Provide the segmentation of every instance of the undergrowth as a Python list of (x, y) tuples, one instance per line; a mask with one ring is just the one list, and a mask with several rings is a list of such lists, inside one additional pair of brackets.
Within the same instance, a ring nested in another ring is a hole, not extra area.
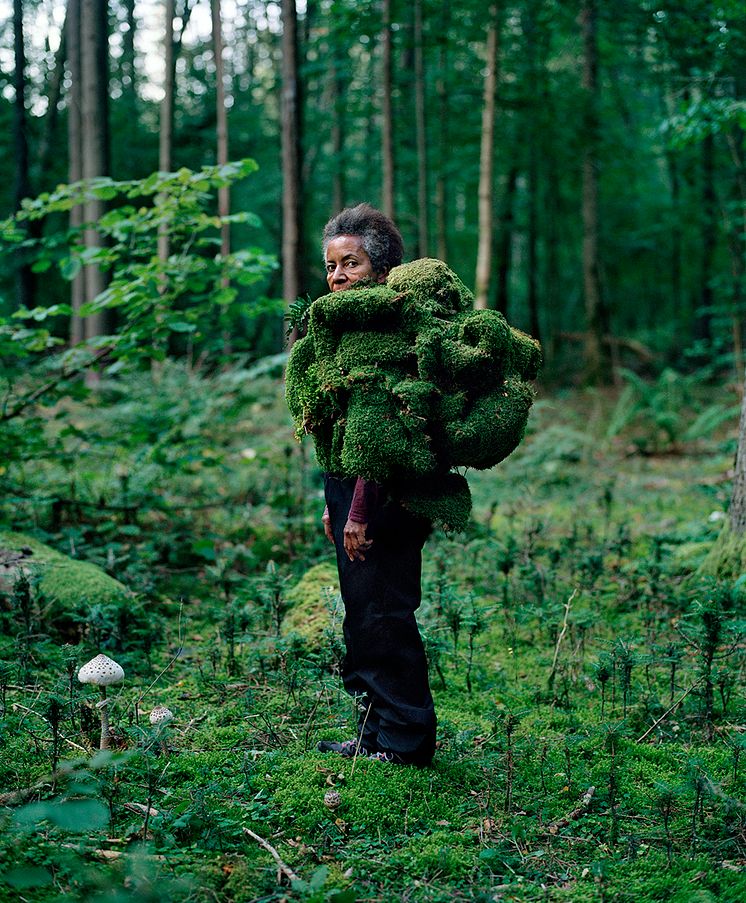
[[(90, 599), (74, 618), (51, 617), (34, 585), (4, 584), (0, 617), (0, 900), (359, 901), (741, 901), (746, 895), (744, 632), (746, 613), (742, 583), (705, 582), (695, 576), (722, 522), (729, 488), (724, 476), (733, 452), (732, 421), (687, 444), (684, 411), (676, 445), (664, 455), (639, 454), (638, 419), (625, 434), (617, 397), (569, 392), (538, 401), (524, 445), (496, 471), (469, 475), (476, 506), (466, 534), (433, 536), (426, 547), (421, 622), (439, 719), (439, 746), (432, 768), (420, 770), (319, 754), (318, 739), (348, 737), (357, 715), (337, 676), (343, 650), (332, 551), (319, 527), (323, 504), (316, 467), (294, 443), (276, 369), (243, 367), (209, 375), (168, 364), (161, 372), (105, 383), (90, 401), (61, 404), (48, 418), (49, 450), (3, 471), (3, 525), (96, 565), (137, 593), (136, 618)], [(114, 749), (97, 753), (96, 699), (73, 678), (79, 665), (103, 649), (125, 667), (125, 682), (109, 696)], [(150, 726), (148, 712), (163, 703), (176, 715), (165, 732)], [(282, 873), (255, 834), (272, 846), (295, 880)]]

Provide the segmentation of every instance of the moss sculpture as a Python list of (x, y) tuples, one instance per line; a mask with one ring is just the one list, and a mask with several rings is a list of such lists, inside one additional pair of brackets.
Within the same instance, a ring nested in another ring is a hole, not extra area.
[(491, 468), (512, 452), (523, 436), (534, 392), (527, 381), (535, 378), (541, 361), (539, 343), (508, 325), (500, 312), (473, 309), (473, 295), (442, 261), (424, 258), (393, 268), (385, 284), (343, 290), (319, 298), (310, 306), (308, 334), (294, 344), (286, 372), (286, 396), (299, 438), (311, 433), (321, 469), (339, 476), (359, 476), (385, 483), (407, 508), (448, 529), (463, 530), (470, 514), (471, 500), (467, 481), (453, 467)]

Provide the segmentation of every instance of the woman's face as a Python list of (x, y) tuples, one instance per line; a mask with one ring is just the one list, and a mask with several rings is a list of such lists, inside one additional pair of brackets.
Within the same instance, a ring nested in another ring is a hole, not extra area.
[(330, 240), (327, 246), (325, 258), (326, 277), (329, 288), (332, 292), (349, 288), (362, 279), (372, 279), (377, 282), (384, 283), (387, 273), (379, 274), (374, 272), (370, 259), (363, 247), (361, 236), (340, 235)]

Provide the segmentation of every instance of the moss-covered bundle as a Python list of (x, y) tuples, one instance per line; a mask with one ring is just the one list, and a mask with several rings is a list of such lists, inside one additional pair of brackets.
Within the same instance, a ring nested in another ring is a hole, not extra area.
[(312, 434), (321, 469), (342, 476), (359, 476), (385, 483), (406, 507), (450, 529), (464, 529), (472, 502), (465, 478), (451, 469), (461, 466), (489, 469), (511, 453), (522, 438), (534, 393), (527, 381), (536, 377), (541, 358), (538, 342), (508, 325), (500, 312), (473, 309), (473, 295), (441, 260), (423, 259), (393, 268), (385, 284), (338, 291), (318, 299), (310, 306), (308, 334), (294, 344), (287, 368), (287, 400), (300, 436)]

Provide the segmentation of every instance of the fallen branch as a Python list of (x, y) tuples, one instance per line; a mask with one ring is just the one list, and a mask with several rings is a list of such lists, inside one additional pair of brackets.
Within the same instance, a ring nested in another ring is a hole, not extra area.
[(556, 643), (551, 670), (548, 679), (548, 686), (550, 690), (553, 688), (554, 679), (556, 674), (559, 652), (561, 644), (568, 630), (568, 621), (571, 605), (577, 593), (577, 588), (575, 588), (565, 604), (563, 624)]
[(642, 736), (638, 738), (636, 742), (640, 743), (679, 706), (682, 701), (701, 683), (704, 677), (690, 686), (672, 705), (667, 711), (648, 728)]
[(547, 828), (548, 833), (552, 835), (556, 835), (560, 829), (567, 827), (572, 822), (581, 817), (587, 810), (595, 792), (595, 786), (590, 786), (583, 796), (578, 806), (565, 816), (549, 824)]
[[(656, 359), (656, 354), (650, 349), (642, 343), (636, 340), (628, 338), (607, 335), (602, 336), (602, 342), (612, 348), (618, 349), (621, 348), (628, 350), (639, 358), (642, 363), (653, 363)], [(587, 333), (581, 332), (560, 332), (558, 338), (563, 340), (572, 342), (583, 343), (587, 341)]]
[(248, 828), (244, 828), (243, 831), (255, 840), (272, 855), (280, 871), (292, 882), (301, 880), (281, 858), (278, 852), (270, 843)]
[(107, 346), (101, 349), (88, 361), (69, 370), (64, 369), (56, 376), (21, 399), (8, 411), (3, 404), (3, 409), (0, 413), (0, 422), (4, 422), (19, 416), (25, 409), (33, 404), (63, 381), (74, 377), (96, 365), (110, 355), (113, 349)]

